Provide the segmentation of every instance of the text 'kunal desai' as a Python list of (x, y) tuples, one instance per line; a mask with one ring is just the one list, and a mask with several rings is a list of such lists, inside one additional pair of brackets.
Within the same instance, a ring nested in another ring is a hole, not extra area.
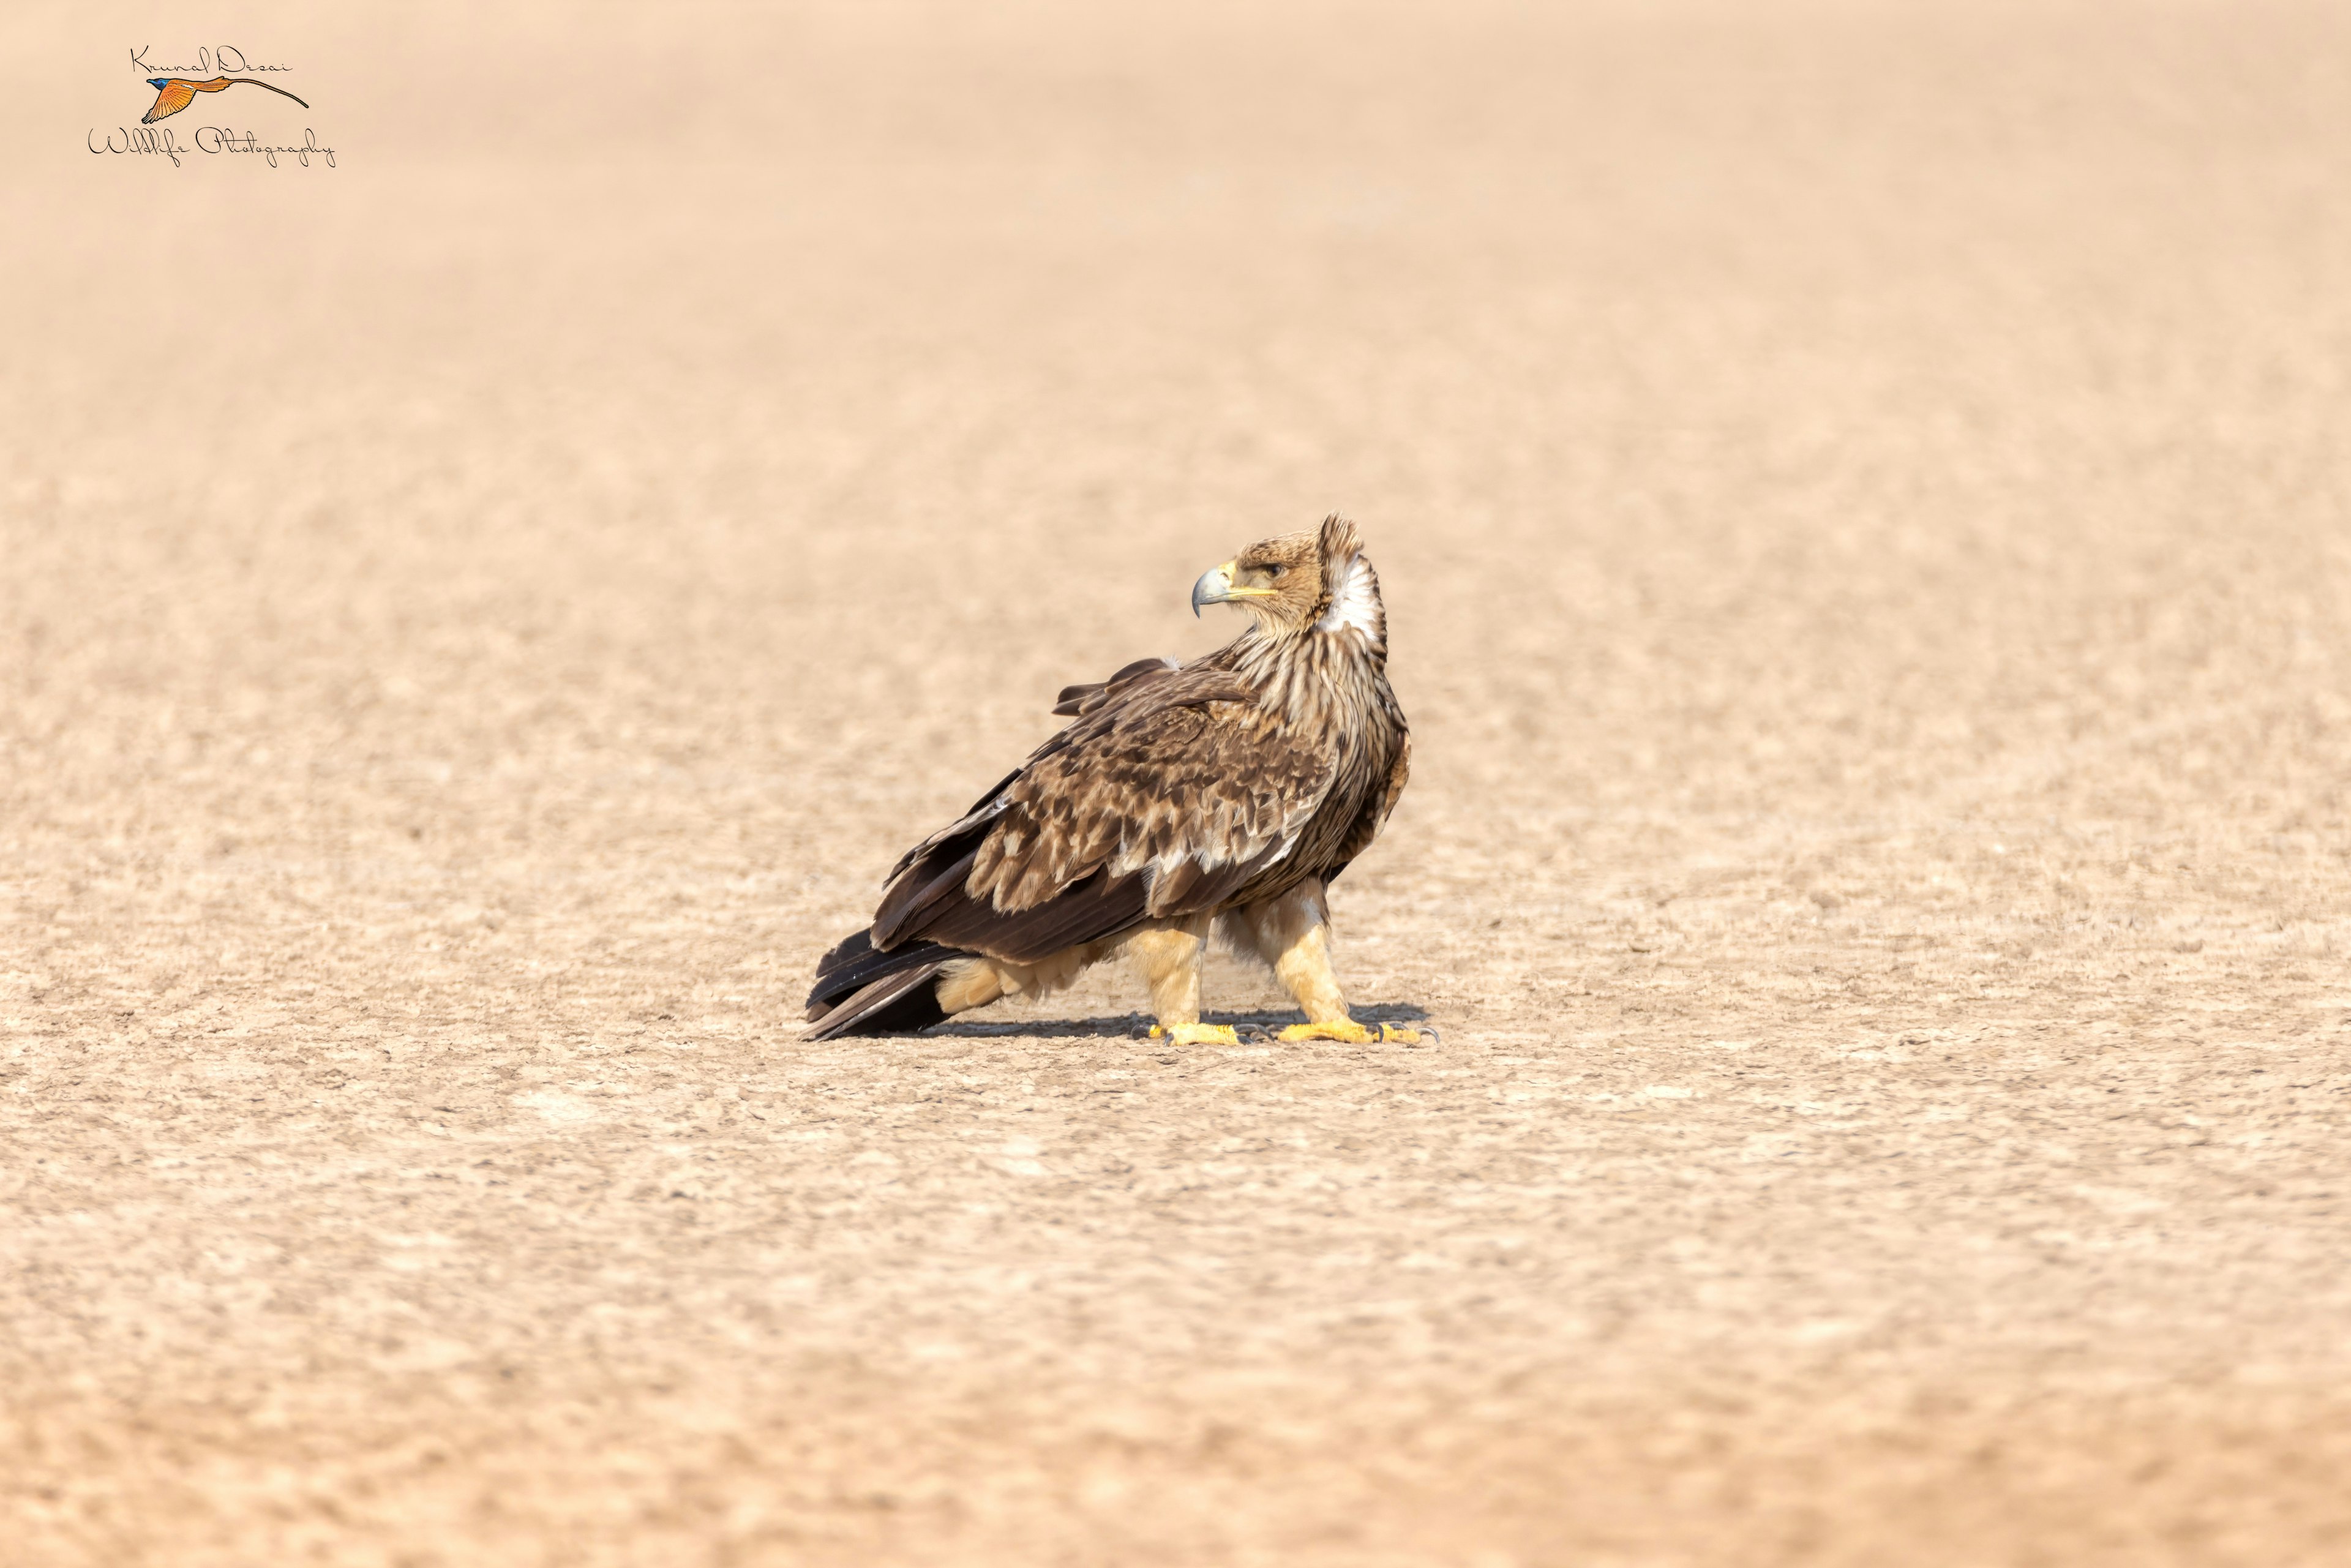
[(291, 67), (253, 62), (237, 47), (224, 44), (212, 48), (199, 47), (194, 66), (155, 66), (144, 57), (152, 45), (143, 45), (130, 51), (131, 67), (141, 77), (162, 74), (167, 76), (181, 75), (209, 76), (217, 71), (237, 74), (290, 71)]

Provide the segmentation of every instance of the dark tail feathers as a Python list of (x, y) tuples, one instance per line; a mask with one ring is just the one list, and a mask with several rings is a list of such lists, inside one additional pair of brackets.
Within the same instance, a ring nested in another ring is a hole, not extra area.
[(878, 1035), (911, 1033), (941, 1021), (946, 1015), (936, 1000), (934, 980), (947, 963), (968, 955), (934, 942), (918, 941), (887, 951), (877, 951), (871, 946), (870, 930), (861, 930), (840, 943), (820, 962), (815, 986), (807, 1000), (807, 1016), (812, 1026), (805, 1039), (820, 1041), (848, 1034)]

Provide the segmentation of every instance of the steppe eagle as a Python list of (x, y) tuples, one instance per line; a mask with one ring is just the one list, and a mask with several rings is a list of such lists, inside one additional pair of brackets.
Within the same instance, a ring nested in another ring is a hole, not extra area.
[(1233, 1028), (1199, 1022), (1201, 964), (1212, 933), (1269, 963), (1310, 1020), (1280, 1031), (1282, 1040), (1418, 1040), (1421, 1031), (1353, 1022), (1328, 957), (1326, 887), (1378, 834), (1407, 780), (1409, 730), (1386, 677), (1386, 626), (1377, 578), (1354, 525), (1334, 517), (1314, 529), (1258, 542), (1197, 580), (1192, 605), (1239, 604), (1251, 622), (1223, 649), (1188, 663), (1146, 658), (1101, 682), (1064, 688), (1053, 711), (1072, 720), (954, 822), (911, 849), (893, 871), (872, 923), (825, 955), (807, 1005), (810, 1039), (909, 1032), (1004, 997), (1050, 994), (1094, 963), (1123, 952), (1140, 959), (1158, 1022), (1152, 1031), (1186, 1043), (1237, 1040)]

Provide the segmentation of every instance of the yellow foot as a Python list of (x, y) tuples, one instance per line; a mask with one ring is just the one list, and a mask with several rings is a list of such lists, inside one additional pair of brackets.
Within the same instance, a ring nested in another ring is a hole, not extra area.
[(1388, 1025), (1366, 1026), (1347, 1019), (1288, 1026), (1279, 1031), (1278, 1039), (1287, 1042), (1325, 1040), (1356, 1044), (1384, 1043), (1413, 1045), (1436, 1042), (1438, 1037), (1434, 1030), (1417, 1030)]
[(1240, 1041), (1234, 1027), (1193, 1022), (1165, 1026), (1155, 1024), (1149, 1030), (1149, 1038), (1165, 1039), (1177, 1045), (1217, 1044), (1237, 1045)]

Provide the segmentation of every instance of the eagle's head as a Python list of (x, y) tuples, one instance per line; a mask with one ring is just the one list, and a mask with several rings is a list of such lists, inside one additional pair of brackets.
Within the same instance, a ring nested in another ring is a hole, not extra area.
[(1259, 541), (1203, 575), (1193, 587), (1192, 602), (1196, 616), (1206, 604), (1232, 602), (1248, 609), (1267, 633), (1276, 637), (1354, 632), (1376, 648), (1384, 645), (1384, 617), (1376, 574), (1363, 551), (1356, 526), (1333, 515), (1316, 528)]

